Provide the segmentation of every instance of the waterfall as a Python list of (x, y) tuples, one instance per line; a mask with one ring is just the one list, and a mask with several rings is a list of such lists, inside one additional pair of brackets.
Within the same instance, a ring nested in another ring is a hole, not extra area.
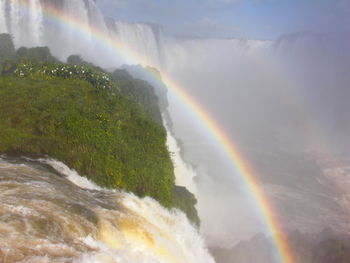
[(92, 42), (91, 33), (88, 26), (90, 21), (89, 16), (88, 10), (86, 6), (85, 1), (76, 1), (64, 0), (62, 9), (63, 9), (64, 14), (75, 19), (80, 23), (87, 26), (85, 27), (87, 28), (83, 33), (79, 30), (74, 27), (68, 26), (64, 23), (61, 23), (61, 36), (64, 44), (59, 43), (60, 51), (59, 49), (60, 56), (66, 57), (72, 54), (78, 53), (79, 54), (84, 55), (93, 53), (93, 49)]
[(40, 3), (40, 0), (32, 0), (31, 2), (30, 0), (29, 13), (29, 26), (31, 38), (31, 40), (29, 43), (30, 46), (36, 46), (40, 44), (41, 43), (42, 33), (42, 24), (43, 16)]
[[(330, 199), (320, 203), (318, 197), (330, 195), (319, 182), (311, 184), (317, 177), (308, 171), (316, 169), (311, 162), (305, 163), (306, 170), (299, 172), (299, 165), (304, 155), (297, 156), (292, 162), (284, 156), (284, 148), (298, 150), (305, 145), (305, 152), (319, 145), (318, 137), (306, 127), (309, 108), (317, 113), (320, 124), (328, 123), (324, 133), (347, 152), (349, 148), (347, 114), (342, 113), (349, 112), (348, 93), (350, 58), (350, 39), (328, 40), (334, 36), (315, 35), (305, 36), (293, 35), (275, 42), (233, 39), (190, 39), (165, 36), (156, 26), (144, 23), (129, 23), (105, 18), (94, 0), (0, 0), (0, 32), (12, 33), (16, 47), (48, 46), (56, 57), (64, 61), (70, 54), (78, 54), (88, 61), (105, 68), (114, 68), (126, 64), (143, 63), (157, 68), (172, 79), (210, 112), (212, 116), (247, 152), (253, 165), (257, 165), (262, 189), (269, 193), (281, 215), (283, 225), (293, 230), (297, 228), (307, 231), (329, 225), (348, 230), (347, 217)], [(110, 191), (98, 188), (71, 171), (60, 171), (68, 177), (63, 179), (48, 173), (44, 175), (31, 164), (21, 164), (15, 165), (4, 162), (0, 171), (14, 176), (0, 183), (0, 199), (5, 204), (2, 208), (9, 216), (0, 222), (0, 261), (18, 260), (18, 255), (30, 254), (29, 262), (49, 262), (35, 248), (41, 247), (48, 255), (55, 255), (55, 259), (71, 258), (76, 262), (212, 262), (206, 251), (198, 234), (190, 225), (182, 213), (164, 210), (154, 200), (138, 198), (130, 194)], [(260, 220), (262, 216), (254, 210), (256, 205), (249, 198), (245, 184), (240, 181), (240, 176), (213, 138), (188, 110), (182, 101), (169, 92), (169, 103), (163, 103), (160, 109), (169, 111), (175, 127), (165, 124), (167, 131), (167, 142), (175, 166), (176, 184), (186, 187), (196, 195), (201, 223), (201, 231), (207, 238), (207, 243), (230, 245), (266, 230)], [(44, 14), (42, 4), (51, 2), (67, 15), (79, 21), (84, 30)], [(42, 189), (49, 190), (50, 200), (28, 203), (35, 193), (39, 194)], [(186, 150), (186, 160), (202, 166), (194, 171), (183, 159), (177, 135)], [(288, 179), (298, 175), (297, 185), (279, 182), (279, 173), (288, 175)], [(27, 194), (18, 206), (10, 202), (21, 196), (22, 191)], [(304, 109), (293, 103), (305, 98), (308, 107)], [(53, 235), (49, 241), (40, 230), (46, 227)], [(28, 238), (25, 234), (16, 232), (20, 228), (36, 233)], [(113, 40), (116, 47), (105, 43), (108, 37)], [(11, 244), (1, 237), (11, 236)], [(130, 53), (141, 60), (129, 59)], [(195, 183), (194, 178), (199, 170), (200, 174)], [(15, 180), (25, 182), (21, 187)], [(16, 229), (12, 234), (5, 229)], [(290, 214), (290, 210), (303, 212)], [(20, 2), (26, 2), (27, 6), (23, 7)], [(273, 182), (265, 185), (264, 180)], [(70, 185), (69, 181), (81, 186)], [(71, 212), (64, 215), (63, 210)]]
[(0, 0), (0, 33), (3, 33), (7, 32), (7, 29), (5, 17), (5, 0)]
[[(24, 46), (28, 47), (39, 46), (48, 46), (58, 58), (64, 60), (70, 55), (77, 54), (92, 62), (104, 67), (114, 67), (129, 63), (128, 59), (125, 55), (125, 47), (135, 56), (140, 58), (143, 57), (143, 62), (149, 65), (159, 68), (160, 64), (160, 42), (157, 29), (151, 25), (139, 23), (130, 23), (111, 21), (107, 23), (101, 12), (97, 6), (95, 0), (79, 0), (75, 1), (63, 0), (61, 4), (53, 3), (65, 16), (73, 18), (74, 21), (79, 21), (79, 26), (65, 22), (57, 23), (57, 19), (49, 15), (44, 17), (42, 4), (45, 3), (38, 0), (29, 0), (27, 5), (23, 5), (20, 0), (14, 0), (10, 1), (0, 0), (0, 32), (10, 32), (13, 36), (16, 47)], [(94, 37), (94, 31), (106, 38), (110, 37), (114, 40), (121, 50), (115, 50), (101, 39)], [(53, 0), (47, 0), (49, 4)], [(9, 30), (6, 29), (9, 24)]]
[[(29, 47), (47, 45), (52, 51), (54, 55), (63, 60), (71, 54), (78, 54), (90, 61), (104, 67), (114, 67), (130, 63), (138, 63), (138, 61), (128, 61), (123, 46), (143, 63), (157, 68), (168, 67), (169, 61), (175, 46), (186, 49), (191, 43), (198, 46), (199, 50), (205, 49), (214, 42), (219, 43), (225, 47), (235, 42), (240, 46), (250, 49), (257, 41), (248, 43), (237, 40), (194, 40), (179, 42), (163, 36), (159, 27), (151, 24), (122, 22), (104, 18), (94, 0), (62, 0), (59, 4), (52, 0), (41, 1), (37, 0), (28, 0), (26, 6), (19, 0), (0, 0), (0, 32), (10, 32), (13, 36), (16, 47), (25, 46)], [(78, 26), (63, 20), (59, 21), (43, 11), (43, 3), (55, 6), (66, 17), (71, 17), (75, 21), (79, 21)], [(106, 38), (110, 37), (121, 50), (114, 50), (102, 40), (95, 36), (95, 32)], [(169, 59), (165, 64), (163, 59)], [(181, 52), (175, 54), (181, 56)]]
[[(22, 5), (20, 0), (14, 0), (9, 2), (10, 8), (9, 15), (6, 15), (6, 1), (1, 1), (0, 8), (0, 14), (2, 13), (0, 20), (0, 28), (3, 27), (2, 31), (9, 31), (12, 35), (14, 39), (16, 46), (36, 46), (42, 44), (43, 22), (43, 15), (40, 0), (30, 0), (27, 8)], [(11, 26), (9, 30), (5, 30), (7, 25)]]
[(167, 133), (167, 143), (168, 149), (171, 154), (171, 156), (174, 166), (175, 179), (176, 179), (175, 183), (176, 185), (185, 187), (192, 193), (197, 197), (197, 188), (194, 180), (196, 176), (196, 172), (194, 170), (190, 165), (186, 163), (181, 155), (181, 149), (178, 142), (169, 128), (165, 118), (163, 115), (163, 120)]
[(10, 33), (11, 33), (15, 43), (20, 43), (20, 45), (25, 45), (23, 38), (21, 30), (22, 29), (26, 30), (25, 25), (21, 24), (21, 17), (25, 16), (21, 11), (19, 4), (19, 0), (14, 0), (10, 2), (10, 17), (9, 15), (10, 22), (9, 20), (10, 28)]
[[(241, 78), (242, 54), (253, 52), (257, 46), (263, 46), (265, 42), (253, 41), (246, 41), (226, 39), (178, 39), (164, 36), (157, 26), (144, 23), (128, 23), (104, 18), (94, 0), (61, 0), (58, 5), (56, 0), (27, 0), (28, 7), (24, 8), (19, 0), (4, 1), (0, 0), (0, 17), (0, 29), (5, 30), (7, 24), (9, 32), (13, 35), (16, 47), (25, 46), (48, 46), (56, 57), (64, 61), (71, 54), (81, 55), (86, 60), (104, 68), (113, 68), (126, 64), (139, 62), (134, 59), (128, 62), (128, 49), (135, 57), (142, 58), (142, 63), (155, 67), (168, 74), (186, 89), (199, 89), (194, 92), (203, 93), (208, 91), (202, 87), (217, 86), (222, 79), (220, 75), (208, 80), (205, 76), (212, 74), (208, 67), (202, 65), (217, 65), (214, 70), (237, 76), (237, 79)], [(168, 142), (169, 150), (173, 152), (173, 160), (175, 164), (176, 183), (186, 187), (196, 195), (200, 192), (194, 182), (195, 172), (183, 159), (179, 143), (174, 137), (173, 131), (168, 128)], [(67, 16), (79, 21), (79, 28), (75, 25), (57, 19), (45, 14), (42, 3), (51, 3)], [(115, 41), (115, 49), (104, 40), (109, 37)], [(202, 82), (196, 88), (191, 81), (195, 78)], [(172, 117), (176, 114), (177, 108), (170, 110)], [(166, 110), (169, 104), (163, 103), (162, 111)], [(225, 226), (217, 223), (216, 229)], [(229, 64), (220, 63), (228, 60)], [(176, 129), (176, 136), (182, 139), (178, 134)], [(186, 118), (180, 116), (177, 120)], [(203, 218), (204, 225), (208, 225)], [(181, 82), (185, 79), (189, 82)], [(224, 99), (230, 99), (229, 95)], [(201, 202), (205, 208), (205, 202)]]
[[(154, 200), (150, 198), (139, 198), (132, 194), (102, 189), (86, 179), (81, 177), (62, 163), (54, 160), (40, 160), (40, 162), (28, 159), (24, 160), (8, 160), (0, 159), (0, 231), (0, 261), (4, 263), (21, 262), (45, 263), (44, 262), (109, 263), (214, 263), (195, 227), (191, 224), (183, 213), (177, 210), (170, 211), (162, 207)], [(47, 164), (56, 169), (55, 173), (47, 169)]]
[(158, 68), (160, 67), (160, 53), (159, 40), (155, 29), (151, 25), (138, 23), (130, 23), (122, 22), (116, 21), (118, 22), (114, 22), (114, 27), (113, 34), (116, 40), (124, 46), (131, 50), (136, 56), (141, 57), (145, 60), (148, 65)]

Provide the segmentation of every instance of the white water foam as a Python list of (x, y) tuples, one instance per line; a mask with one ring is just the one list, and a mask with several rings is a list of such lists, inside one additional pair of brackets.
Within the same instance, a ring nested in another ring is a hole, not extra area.
[(175, 184), (184, 187), (196, 196), (197, 192), (196, 184), (195, 184), (194, 180), (196, 176), (196, 173), (193, 168), (188, 165), (183, 159), (180, 152), (181, 150), (175, 138), (172, 134), (163, 116), (163, 120), (167, 133), (167, 143), (168, 151), (170, 152), (171, 156), (174, 166), (175, 180)]
[[(0, 186), (0, 212), (5, 213), (14, 220), (4, 220), (0, 216), (0, 231), (5, 231), (0, 237), (0, 262), (5, 254), (9, 262), (18, 262), (13, 259), (20, 257), (23, 263), (38, 262), (113, 263), (215, 263), (206, 248), (204, 241), (196, 229), (182, 212), (176, 209), (168, 210), (151, 198), (140, 198), (131, 193), (107, 190), (97, 187), (87, 179), (81, 177), (61, 162), (51, 159), (40, 159), (39, 161), (52, 167), (64, 175), (76, 185), (67, 184), (67, 180), (49, 172), (45, 172), (28, 162), (18, 169), (18, 165), (8, 164), (6, 168), (0, 170), (0, 179), (5, 181), (15, 176), (16, 180)], [(97, 191), (81, 191), (80, 187), (92, 189)], [(36, 188), (38, 184), (44, 186)], [(49, 226), (50, 230), (44, 230)], [(25, 251), (31, 251), (30, 255)], [(33, 162), (33, 159), (26, 159)]]
[(7, 31), (5, 16), (5, 0), (0, 0), (0, 33), (6, 33)]
[(66, 176), (68, 180), (69, 180), (76, 185), (80, 187), (85, 189), (96, 190), (102, 190), (102, 188), (98, 186), (94, 183), (86, 178), (79, 175), (74, 169), (70, 169), (68, 166), (61, 162), (57, 160), (53, 159), (42, 159), (42, 158), (37, 160), (41, 162), (50, 166), (61, 174)]

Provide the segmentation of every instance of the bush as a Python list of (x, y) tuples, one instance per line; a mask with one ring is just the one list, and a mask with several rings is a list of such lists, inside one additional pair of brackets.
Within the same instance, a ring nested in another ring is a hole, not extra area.
[(45, 64), (40, 64), (28, 62), (18, 64), (13, 72), (15, 76), (20, 77), (28, 77), (40, 80), (45, 79), (49, 80), (58, 77), (66, 79), (78, 79), (87, 81), (97, 89), (101, 90), (105, 89), (111, 91), (118, 92), (119, 94), (119, 89), (115, 83), (111, 81), (108, 74), (92, 67), (57, 63)]

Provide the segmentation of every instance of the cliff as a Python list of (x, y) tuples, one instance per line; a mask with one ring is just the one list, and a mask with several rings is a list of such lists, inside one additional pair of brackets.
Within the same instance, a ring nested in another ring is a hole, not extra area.
[[(1, 60), (2, 72), (0, 79), (0, 153), (15, 156), (48, 157), (58, 159), (99, 185), (108, 188), (115, 188), (136, 193), (139, 196), (151, 196), (167, 207), (177, 207), (183, 210), (193, 222), (199, 222), (194, 206), (196, 199), (185, 189), (179, 192), (175, 186), (173, 165), (166, 144), (166, 132), (163, 126), (157, 97), (152, 86), (146, 82), (134, 78), (124, 70), (117, 70), (110, 74), (90, 64), (76, 58), (69, 64), (61, 63), (51, 55), (47, 47), (21, 48), (10, 53), (6, 50), (12, 48), (8, 35), (0, 35), (0, 54), (9, 54), (6, 58)], [(188, 196), (188, 205), (185, 201)]]

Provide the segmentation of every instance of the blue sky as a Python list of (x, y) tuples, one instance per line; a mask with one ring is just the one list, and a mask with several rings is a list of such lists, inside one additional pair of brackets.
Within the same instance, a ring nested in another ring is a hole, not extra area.
[(97, 0), (105, 15), (119, 20), (135, 22), (150, 22), (162, 25), (165, 31), (178, 35), (234, 37), (244, 37), (258, 39), (275, 39), (284, 34), (297, 33), (309, 31), (318, 32), (350, 31), (350, 0)]

